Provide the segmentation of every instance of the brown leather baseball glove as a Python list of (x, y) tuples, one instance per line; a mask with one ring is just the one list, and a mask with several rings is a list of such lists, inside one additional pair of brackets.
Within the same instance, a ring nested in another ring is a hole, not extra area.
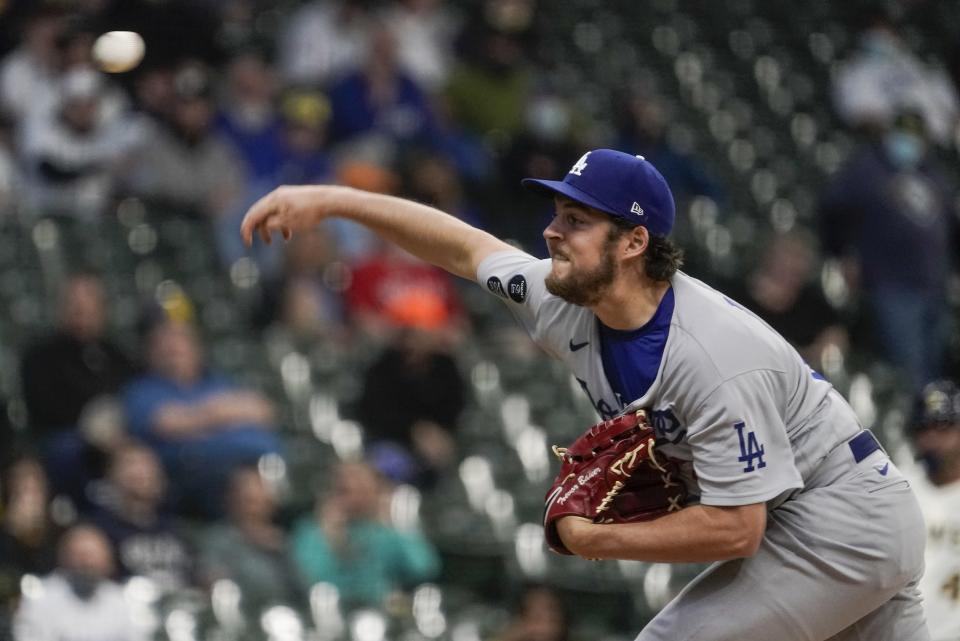
[(567, 448), (552, 447), (561, 462), (561, 469), (547, 494), (544, 515), (545, 538), (550, 548), (561, 554), (572, 555), (557, 535), (556, 521), (565, 516), (587, 517), (597, 523), (623, 523), (651, 520), (681, 508), (687, 495), (685, 485), (677, 479), (677, 461), (656, 453), (656, 440), (644, 410), (635, 412), (599, 423), (591, 427)]

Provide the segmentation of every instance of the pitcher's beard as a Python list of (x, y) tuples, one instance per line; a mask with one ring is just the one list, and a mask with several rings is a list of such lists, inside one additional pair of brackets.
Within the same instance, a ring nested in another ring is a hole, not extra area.
[(545, 279), (545, 285), (548, 292), (572, 304), (585, 307), (591, 306), (599, 302), (615, 277), (616, 267), (611, 251), (605, 251), (600, 264), (591, 271), (574, 272), (564, 277), (556, 277), (552, 271)]

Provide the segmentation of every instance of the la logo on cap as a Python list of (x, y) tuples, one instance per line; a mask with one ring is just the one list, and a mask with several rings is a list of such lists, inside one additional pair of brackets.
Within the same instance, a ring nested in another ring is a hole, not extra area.
[(631, 209), (631, 213), (635, 214), (639, 216), (643, 216), (644, 212), (643, 208), (636, 202), (633, 202)]
[(573, 175), (581, 176), (583, 171), (587, 166), (587, 159), (591, 152), (587, 152), (576, 162), (568, 173), (575, 174)]

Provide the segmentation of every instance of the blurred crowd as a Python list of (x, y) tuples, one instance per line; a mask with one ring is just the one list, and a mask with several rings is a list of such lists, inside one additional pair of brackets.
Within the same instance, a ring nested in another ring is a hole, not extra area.
[[(281, 400), (209, 365), (199, 302), (177, 295), (143, 301), (136, 354), (128, 352), (111, 334), (103, 275), (77, 263), (59, 286), (55, 327), (38, 327), (33, 342), (15, 346), (27, 425), (5, 442), (0, 511), (0, 621), (20, 640), (143, 639), (150, 629), (129, 605), (131, 580), (144, 578), (160, 595), (196, 590), (216, 595), (222, 624), (233, 593), (250, 614), (273, 604), (316, 607), (318, 586), (331, 586), (345, 608), (390, 608), (398, 595), (443, 576), (441, 555), (413, 518), (398, 518), (396, 497), (409, 487), (429, 495), (464, 459), (456, 434), (472, 393), (460, 357), (478, 338), (462, 284), (347, 222), (332, 221), (286, 245), (242, 247), (237, 230), (246, 208), (281, 183), (333, 183), (415, 198), (544, 256), (542, 232), (551, 207), (519, 191), (520, 177), (560, 178), (583, 150), (604, 145), (647, 156), (663, 173), (676, 193), (680, 241), (691, 240), (690, 204), (710, 202), (720, 218), (743, 202), (727, 171), (671, 137), (670, 101), (648, 82), (610, 88), (613, 113), (591, 118), (586, 96), (562, 91), (552, 42), (541, 27), (552, 8), (536, 0), (314, 0), (309, 2), (89, 0), (0, 3), (0, 222), (30, 227), (45, 216), (82, 225), (116, 218), (117, 202), (135, 197), (165, 215), (208, 227), (222, 271), (252, 258), (261, 283), (246, 332), (295, 345), (373, 351), (348, 414), (362, 426), (364, 448), (323, 470), (307, 511), (285, 512), (267, 470), (288, 457)], [(772, 228), (758, 218), (757, 243), (737, 274), (715, 274), (690, 245), (688, 270), (747, 305), (791, 341), (811, 365), (829, 377), (857, 359), (881, 362), (895, 372), (906, 395), (924, 397), (926, 385), (957, 374), (958, 145), (960, 54), (912, 50), (889, 13), (868, 13), (830, 85), (817, 88), (855, 144), (832, 175), (817, 179), (817, 220)], [(509, 641), (564, 641), (571, 633), (557, 592), (536, 585), (496, 636)], [(114, 29), (138, 31), (146, 40), (146, 57), (136, 70), (115, 76), (98, 71), (90, 52), (96, 35)], [(940, 446), (938, 474), (956, 469), (960, 446), (919, 432), (921, 455)], [(955, 430), (959, 413), (936, 423)]]

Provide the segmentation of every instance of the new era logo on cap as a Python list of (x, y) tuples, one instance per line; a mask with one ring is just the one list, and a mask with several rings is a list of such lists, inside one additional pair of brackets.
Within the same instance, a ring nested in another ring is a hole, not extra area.
[(636, 156), (609, 149), (597, 149), (585, 153), (572, 167), (562, 181), (546, 180), (528, 178), (521, 181), (524, 186), (549, 195), (561, 194), (576, 201), (631, 223), (645, 226), (654, 235), (667, 236), (672, 229), (675, 217), (675, 205), (671, 191), (662, 175), (642, 156)]

